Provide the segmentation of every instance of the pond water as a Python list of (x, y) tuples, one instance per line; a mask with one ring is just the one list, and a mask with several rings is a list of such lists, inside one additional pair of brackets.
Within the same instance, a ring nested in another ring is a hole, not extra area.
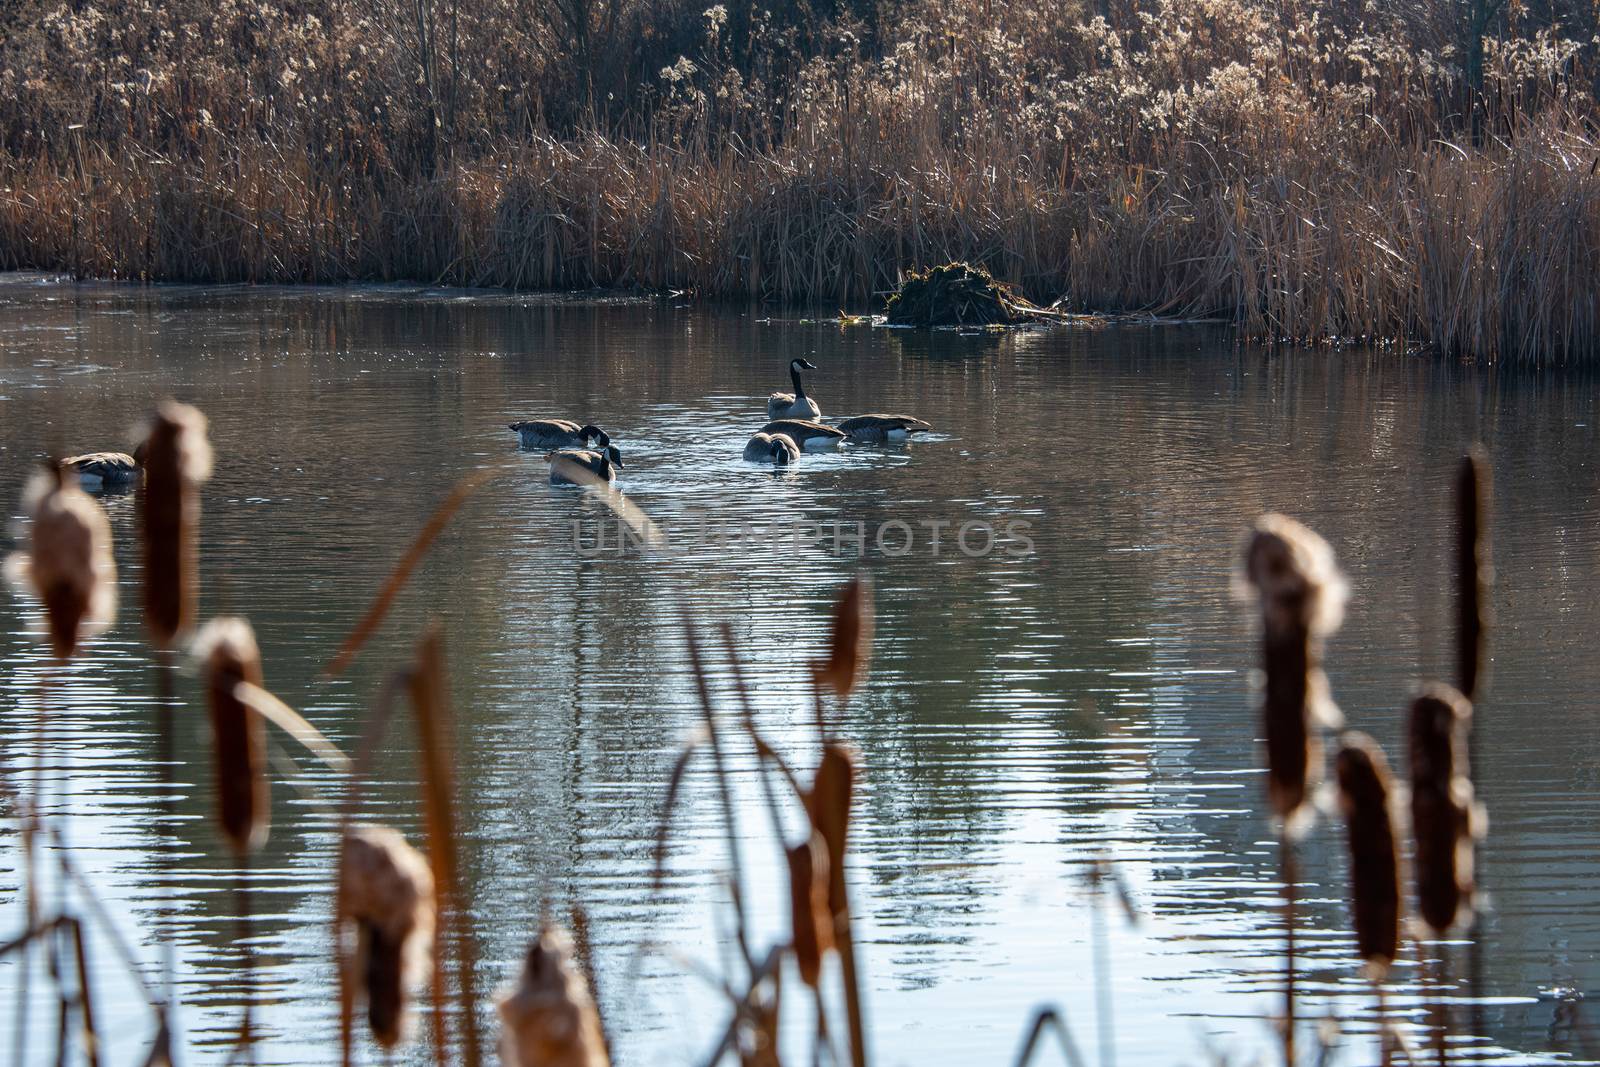
[[(1494, 654), (1480, 720), (1479, 792), (1490, 808), (1483, 986), (1452, 989), (1456, 1018), (1484, 1059), (1514, 1063), (1600, 1056), (1576, 995), (1600, 987), (1600, 747), (1594, 743), (1600, 676), (1600, 489), (1593, 376), (1477, 369), (1398, 352), (1257, 350), (1200, 327), (929, 335), (652, 304), (396, 289), (138, 289), (13, 278), (0, 285), (0, 502), (14, 515), (30, 463), (47, 453), (123, 447), (156, 398), (176, 394), (208, 412), (219, 462), (204, 495), (204, 610), (248, 614), (264, 651), (269, 686), (350, 751), (379, 689), (431, 620), (442, 623), (453, 676), (464, 875), (472, 905), (480, 990), (508, 981), (539, 918), (585, 908), (599, 993), (619, 1064), (702, 1063), (726, 1023), (727, 1003), (701, 973), (731, 967), (726, 853), (709, 765), (690, 764), (662, 887), (651, 887), (652, 851), (672, 763), (701, 718), (679, 611), (707, 634), (711, 685), (724, 711), (735, 708), (717, 625), (730, 626), (763, 730), (802, 769), (816, 759), (806, 663), (824, 651), (829, 604), (859, 566), (877, 583), (876, 655), (865, 691), (833, 716), (865, 768), (850, 869), (873, 1047), (879, 1063), (1010, 1062), (1037, 1006), (1057, 1004), (1088, 1056), (1106, 1019), (1121, 1063), (1195, 1063), (1269, 1055), (1280, 965), (1276, 855), (1262, 803), (1249, 681), (1254, 635), (1230, 585), (1246, 525), (1266, 509), (1297, 515), (1331, 540), (1354, 593), (1328, 666), (1344, 714), (1401, 759), (1401, 713), (1416, 682), (1449, 675), (1448, 490), (1463, 447), (1481, 438), (1495, 465)], [(170, 908), (187, 1063), (222, 1062), (245, 991), (232, 863), (214, 831), (208, 745), (193, 672), (182, 673), (172, 816), (164, 819), (151, 661), (141, 639), (132, 499), (110, 498), (125, 609), (116, 627), (51, 684), (50, 809), (64, 812), (72, 853), (159, 986), (155, 932)], [(273, 835), (248, 872), (261, 1064), (321, 1064), (338, 1059), (328, 931), (335, 780), (299, 751), (274, 771)], [(1342, 834), (1324, 821), (1303, 847), (1305, 1016), (1339, 1020), (1348, 1063), (1370, 1058), (1375, 1009), (1347, 935)], [(519, 452), (506, 423), (542, 414), (595, 419), (625, 455), (619, 487), (669, 532), (670, 553), (593, 548), (605, 514), (580, 491), (549, 487), (540, 454)], [(936, 427), (910, 444), (810, 455), (781, 477), (738, 458), (794, 355), (819, 365), (809, 385), (829, 416), (906, 410)], [(465, 472), (508, 461), (511, 468), (474, 496), (430, 552), (374, 641), (336, 682), (319, 675), (427, 516)], [(30, 766), (45, 664), (31, 605), (0, 594), (0, 753), (12, 772)], [(782, 935), (788, 909), (748, 744), (728, 743), (756, 944)], [(138, 1062), (151, 1017), (99, 931), (90, 938), (100, 1021), (117, 1063)], [(382, 744), (367, 812), (421, 839), (415, 740), (400, 726)], [(23, 928), (21, 841), (9, 806), (0, 843), (0, 936)], [(52, 1062), (54, 1021), (36, 972), (24, 1059)], [(1390, 1010), (1416, 1026), (1424, 1004), (1413, 948), (1395, 972)], [(14, 955), (0, 965), (0, 1035), (14, 1043), (21, 982)], [(1103, 859), (1126, 886), (1136, 922), (1096, 896), (1087, 873)], [(806, 1058), (810, 1011), (790, 981), (792, 1059)]]

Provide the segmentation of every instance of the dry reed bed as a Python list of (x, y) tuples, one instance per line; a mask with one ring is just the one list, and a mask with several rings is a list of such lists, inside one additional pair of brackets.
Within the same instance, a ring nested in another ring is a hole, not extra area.
[(1600, 147), (1557, 114), (1480, 149), (1449, 143), (1368, 147), (1359, 159), (1330, 158), (1323, 142), (1288, 145), (1281, 156), (1221, 158), (1197, 147), (1170, 146), (1170, 157), (1072, 178), (1029, 159), (1022, 144), (907, 146), (899, 131), (852, 138), (852, 151), (754, 151), (614, 140), (595, 134), (567, 141), (537, 139), (431, 179), (334, 187), (298, 147), (212, 139), (196, 157), (175, 161), (140, 152), (86, 153), (74, 167), (0, 157), (0, 265), (135, 279), (216, 282), (322, 282), (402, 280), (517, 288), (640, 287), (837, 306), (870, 304), (912, 268), (959, 259), (981, 264), (1038, 300), (1066, 294), (1077, 309), (1226, 317), (1254, 337), (1310, 342), (1332, 339), (1431, 343), (1450, 355), (1549, 363), (1592, 359), (1600, 347)]

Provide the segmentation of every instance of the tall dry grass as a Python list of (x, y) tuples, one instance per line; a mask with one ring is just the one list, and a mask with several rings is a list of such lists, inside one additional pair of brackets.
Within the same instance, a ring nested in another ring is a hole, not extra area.
[[(264, 27), (246, 4), (192, 16), (186, 3), (129, 8), (127, 34), (112, 34), (94, 0), (25, 20), (5, 46), (0, 111), (0, 264), (106, 277), (215, 282), (325, 282), (398, 279), (519, 288), (630, 286), (827, 305), (868, 306), (910, 269), (956, 259), (979, 263), (1040, 301), (1064, 296), (1077, 308), (1229, 317), (1254, 337), (1430, 343), (1452, 355), (1549, 363), (1592, 358), (1600, 341), (1600, 140), (1584, 9), (1542, 8), (1496, 22), (1477, 91), (1464, 81), (1450, 4), (1391, 11), (1346, 0), (1307, 0), (1293, 20), (1262, 0), (1153, 0), (1105, 3), (1109, 21), (1070, 4), (895, 1), (873, 14), (800, 15), (780, 3), (762, 21), (741, 8), (535, 3), (464, 0), (457, 56), (419, 26), (340, 0), (321, 15)], [(619, 66), (561, 28), (606, 11), (636, 62)], [(463, 0), (429, 0), (417, 10), (456, 12)]]

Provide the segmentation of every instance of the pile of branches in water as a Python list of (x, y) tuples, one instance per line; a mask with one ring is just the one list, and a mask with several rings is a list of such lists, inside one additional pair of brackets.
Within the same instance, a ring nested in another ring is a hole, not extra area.
[(887, 321), (892, 325), (932, 327), (937, 326), (960, 326), (1011, 325), (1037, 318), (1054, 318), (1055, 314), (1031, 303), (981, 268), (962, 262), (955, 262), (910, 275), (887, 303)]

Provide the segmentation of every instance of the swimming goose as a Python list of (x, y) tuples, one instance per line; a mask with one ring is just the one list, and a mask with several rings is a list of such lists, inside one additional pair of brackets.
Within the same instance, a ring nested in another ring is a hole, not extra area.
[(597, 449), (589, 450), (569, 449), (552, 452), (545, 457), (550, 466), (550, 485), (574, 485), (589, 484), (590, 480), (579, 475), (577, 471), (582, 470), (608, 483), (616, 481), (616, 471), (624, 467), (620, 451), (605, 439)]
[(786, 435), (803, 450), (813, 450), (829, 448), (846, 438), (847, 434), (843, 431), (816, 421), (797, 419), (781, 419), (770, 422), (761, 428), (760, 433), (771, 435)]
[(139, 480), (142, 469), (141, 460), (134, 455), (118, 452), (99, 452), (68, 457), (61, 461), (61, 466), (75, 471), (79, 477), (83, 489), (90, 492), (117, 492), (132, 488)]
[(931, 430), (931, 425), (925, 421), (904, 415), (874, 413), (846, 419), (837, 423), (837, 427), (853, 440), (867, 442), (904, 441), (910, 434)]
[(764, 432), (755, 434), (746, 445), (743, 454), (743, 459), (752, 462), (770, 462), (778, 466), (784, 466), (796, 462), (800, 455), (800, 450), (791, 437), (783, 433), (769, 434)]
[(552, 419), (524, 421), (509, 424), (508, 428), (519, 434), (521, 447), (525, 449), (547, 448), (564, 449), (568, 448), (583, 449), (588, 447), (590, 441), (603, 435), (603, 431), (593, 424), (581, 425), (572, 420)]
[(795, 389), (794, 393), (774, 393), (769, 396), (768, 407), (769, 419), (797, 418), (815, 420), (821, 418), (820, 407), (805, 393), (800, 371), (817, 369), (815, 365), (804, 359), (797, 358), (790, 361), (790, 376)]

